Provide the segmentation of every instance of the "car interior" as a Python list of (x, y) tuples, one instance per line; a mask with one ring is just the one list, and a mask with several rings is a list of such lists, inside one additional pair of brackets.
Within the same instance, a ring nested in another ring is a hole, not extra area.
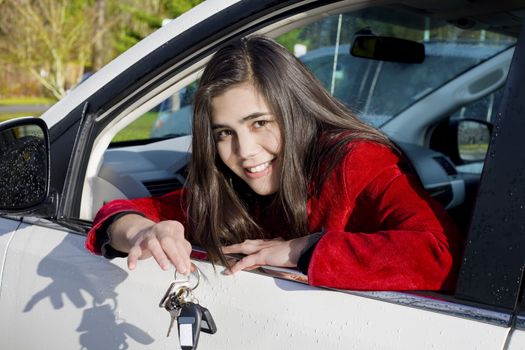
[[(486, 1), (485, 10), (471, 16), (467, 12), (468, 6), (453, 8), (449, 0), (425, 9), (422, 2), (406, 1), (401, 4), (362, 9), (353, 4), (346, 7), (340, 3), (310, 10), (298, 16), (278, 21), (257, 30), (256, 34), (269, 35), (292, 51), (303, 63), (309, 67), (327, 89), (366, 122), (377, 127), (389, 136), (403, 151), (412, 163), (425, 189), (451, 213), (461, 228), (466, 231), (475, 199), (492, 127), (496, 117), (520, 24), (525, 11), (518, 11), (516, 3), (508, 2), (506, 8), (499, 9), (500, 15), (497, 21), (487, 14), (497, 9)], [(102, 204), (116, 198), (134, 198), (160, 195), (184, 186), (186, 165), (191, 154), (191, 131), (192, 97), (207, 58), (198, 60), (151, 90), (112, 120), (94, 143), (82, 194), (81, 219), (92, 220)], [(396, 55), (385, 55), (380, 52), (360, 54), (353, 51), (362, 36), (379, 42), (386, 48), (401, 39), (416, 45), (405, 47)], [(421, 46), (424, 50), (423, 62), (417, 62), (416, 56), (421, 54)]]

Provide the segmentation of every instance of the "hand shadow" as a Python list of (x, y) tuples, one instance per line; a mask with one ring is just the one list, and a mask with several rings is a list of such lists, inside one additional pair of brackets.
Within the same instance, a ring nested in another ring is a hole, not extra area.
[[(29, 312), (37, 303), (49, 297), (54, 309), (61, 309), (64, 305), (64, 296), (68, 299), (78, 308), (86, 307), (87, 303), (81, 293), (82, 289), (91, 295), (95, 304), (101, 304), (108, 300), (116, 299), (117, 294), (114, 289), (127, 278), (128, 273), (122, 269), (97, 257), (87, 258), (83, 246), (79, 246), (79, 240), (69, 235), (46, 256), (40, 261), (37, 271), (38, 275), (51, 278), (51, 283), (41, 291), (34, 295), (24, 308), (24, 312)], [(97, 276), (104, 276), (103, 280)]]
[(81, 333), (80, 338), (81, 349), (101, 350), (101, 338), (105, 349), (127, 349), (129, 346), (127, 342), (128, 336), (132, 338), (139, 343), (149, 345), (155, 340), (145, 332), (130, 323), (124, 322), (117, 322), (114, 312), (108, 304), (98, 306), (94, 306), (92, 309), (85, 309), (81, 323), (76, 330)]
[[(154, 340), (148, 334), (132, 324), (117, 321), (115, 314), (117, 303), (116, 287), (128, 277), (128, 272), (102, 258), (90, 255), (84, 248), (84, 241), (73, 235), (67, 235), (62, 242), (40, 261), (37, 270), (38, 275), (51, 278), (49, 285), (32, 296), (25, 306), (23, 312), (29, 312), (39, 303), (48, 298), (54, 309), (58, 310), (64, 307), (64, 302), (68, 300), (78, 309), (84, 308), (89, 303), (93, 306), (84, 310), (81, 323), (75, 330), (80, 333), (79, 342), (82, 349), (100, 349), (100, 344), (108, 344), (103, 348), (112, 349), (128, 349), (127, 338), (128, 336), (143, 344), (150, 344)], [(87, 292), (93, 300), (86, 300), (82, 292)], [(112, 308), (108, 303), (113, 304)]]

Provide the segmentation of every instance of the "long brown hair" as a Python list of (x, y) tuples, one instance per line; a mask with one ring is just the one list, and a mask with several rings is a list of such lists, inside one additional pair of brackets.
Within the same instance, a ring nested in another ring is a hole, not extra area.
[(203, 72), (195, 98), (193, 126), (192, 157), (190, 162), (187, 188), (190, 231), (192, 240), (207, 249), (210, 259), (227, 263), (220, 249), (221, 245), (241, 242), (247, 239), (274, 238), (271, 232), (267, 232), (250, 214), (250, 199), (253, 195), (247, 185), (227, 168), (218, 156), (211, 126), (212, 99), (239, 83), (251, 83), (265, 99), (281, 130), (282, 140), (281, 148), (283, 163), (279, 190), (273, 198), (268, 210), (279, 213), (287, 229), (279, 233), (285, 240), (309, 234), (306, 208), (308, 196), (318, 195), (324, 180), (332, 168), (322, 171), (321, 164), (329, 164), (333, 168), (345, 154), (348, 143), (355, 140), (370, 140), (395, 148), (387, 137), (374, 128), (362, 122), (345, 106), (329, 94), (311, 72), (286, 49), (271, 39), (259, 35), (231, 41), (219, 50), (212, 58)]

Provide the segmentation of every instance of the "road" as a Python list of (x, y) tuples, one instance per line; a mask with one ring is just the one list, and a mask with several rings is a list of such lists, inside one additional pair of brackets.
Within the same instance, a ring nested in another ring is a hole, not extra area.
[(33, 113), (41, 114), (51, 106), (47, 105), (10, 105), (8, 106), (0, 105), (0, 114), (4, 114), (15, 113), (26, 112), (29, 116)]

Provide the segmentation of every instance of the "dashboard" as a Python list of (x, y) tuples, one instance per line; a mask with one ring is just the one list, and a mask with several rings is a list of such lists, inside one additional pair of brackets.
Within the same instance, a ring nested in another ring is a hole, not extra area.
[[(98, 208), (104, 203), (110, 200), (120, 198), (137, 198), (151, 196), (158, 196), (184, 186), (186, 166), (191, 155), (191, 136), (182, 136), (142, 145), (110, 148), (105, 152), (103, 161), (94, 187), (97, 192), (94, 196), (96, 202), (93, 208)], [(398, 147), (402, 150), (420, 179), (425, 189), (448, 210), (458, 207), (465, 203), (466, 195), (465, 176), (457, 171), (451, 160), (442, 153), (414, 144), (397, 142)]]

